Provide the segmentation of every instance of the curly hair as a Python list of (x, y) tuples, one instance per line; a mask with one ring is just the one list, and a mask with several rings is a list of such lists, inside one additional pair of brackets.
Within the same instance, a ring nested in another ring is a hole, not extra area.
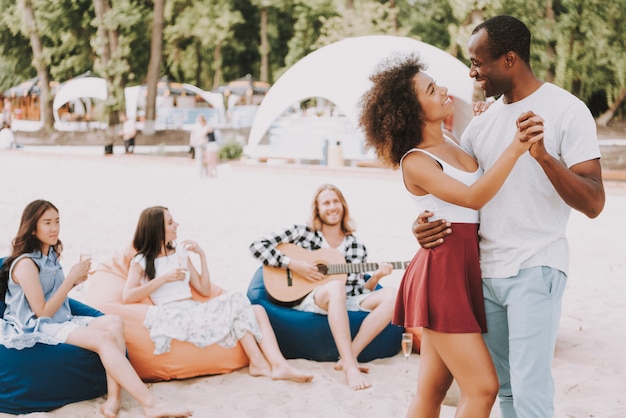
[(370, 78), (374, 85), (360, 98), (361, 112), (359, 118), (359, 126), (364, 130), (366, 146), (374, 149), (379, 159), (394, 168), (398, 168), (402, 157), (408, 150), (420, 144), (422, 140), (423, 115), (421, 106), (418, 100), (416, 86), (414, 80), (416, 74), (426, 69), (426, 65), (421, 61), (417, 52), (408, 54), (395, 54), (383, 60)]
[[(17, 235), (15, 237), (12, 242), (12, 251), (10, 255), (4, 262), (0, 271), (0, 296), (3, 300), (8, 287), (9, 271), (12, 264), (20, 255), (34, 252), (42, 250), (42, 243), (36, 236), (38, 222), (47, 210), (52, 209), (58, 213), (59, 212), (56, 206), (50, 202), (45, 200), (40, 199), (30, 202), (23, 211)], [(57, 241), (53, 248), (59, 258), (62, 252), (63, 246), (61, 240)]]

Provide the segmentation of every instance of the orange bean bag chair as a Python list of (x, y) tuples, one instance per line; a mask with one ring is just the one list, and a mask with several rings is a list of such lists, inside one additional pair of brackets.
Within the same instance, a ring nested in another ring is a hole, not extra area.
[[(170, 352), (157, 355), (153, 354), (155, 346), (150, 337), (149, 332), (143, 324), (148, 308), (152, 303), (148, 297), (140, 303), (122, 304), (122, 293), (132, 257), (136, 254), (130, 246), (124, 251), (117, 255), (113, 259), (98, 266), (85, 284), (81, 301), (107, 314), (114, 314), (123, 318), (125, 326), (125, 336), (129, 360), (141, 378), (146, 381), (162, 381), (174, 379), (182, 379), (199, 376), (228, 373), (248, 365), (248, 359), (240, 344), (228, 349), (215, 344), (202, 349), (189, 342), (172, 340)], [(219, 296), (225, 291), (213, 283), (211, 297)], [(205, 301), (211, 299), (203, 296), (192, 290), (194, 300)]]

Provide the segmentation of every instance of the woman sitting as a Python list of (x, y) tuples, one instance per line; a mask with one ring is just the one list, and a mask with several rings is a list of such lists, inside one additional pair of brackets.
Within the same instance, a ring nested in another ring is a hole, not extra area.
[[(204, 296), (210, 296), (211, 282), (204, 251), (195, 241), (183, 241), (179, 246), (175, 246), (178, 225), (166, 207), (156, 206), (142, 210), (132, 243), (138, 254), (132, 259), (122, 297), (123, 303), (136, 303), (149, 296), (154, 304), (148, 308), (145, 324), (155, 345), (155, 354), (167, 352), (172, 339), (191, 342), (201, 348), (215, 343), (226, 348), (233, 347), (239, 340), (249, 360), (249, 373), (254, 376), (266, 376), (276, 380), (280, 379), (301, 382), (311, 381), (313, 377), (290, 366), (281, 353), (264, 307), (253, 305), (241, 292), (225, 293), (206, 302), (192, 301), (191, 287)], [(190, 262), (187, 250), (196, 254), (200, 257), (200, 271)]]

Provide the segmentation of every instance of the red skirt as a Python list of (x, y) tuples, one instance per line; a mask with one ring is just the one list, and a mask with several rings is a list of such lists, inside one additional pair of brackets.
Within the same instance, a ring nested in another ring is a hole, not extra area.
[(487, 332), (479, 257), (478, 234), (478, 224), (464, 223), (452, 223), (453, 233), (445, 238), (444, 243), (432, 249), (420, 249), (407, 267), (400, 285), (392, 323), (406, 327), (423, 327), (437, 332), (454, 333), (472, 333)]

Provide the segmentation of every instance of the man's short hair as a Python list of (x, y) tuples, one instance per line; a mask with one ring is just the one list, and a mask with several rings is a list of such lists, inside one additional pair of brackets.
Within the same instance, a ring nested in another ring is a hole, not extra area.
[(493, 58), (498, 58), (510, 51), (515, 52), (523, 60), (527, 63), (530, 63), (530, 51), (531, 35), (529, 30), (523, 22), (511, 16), (505, 15), (498, 15), (487, 20), (476, 26), (472, 32), (472, 36), (483, 29), (487, 32), (488, 38), (488, 50)]

